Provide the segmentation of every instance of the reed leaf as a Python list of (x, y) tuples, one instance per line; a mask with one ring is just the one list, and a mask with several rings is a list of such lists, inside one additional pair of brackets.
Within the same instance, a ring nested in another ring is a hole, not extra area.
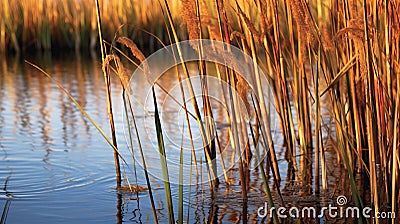
[(168, 211), (169, 223), (173, 224), (175, 221), (173, 209), (172, 199), (170, 187), (169, 177), (167, 163), (164, 143), (162, 130), (161, 126), (161, 122), (159, 117), (159, 113), (158, 109), (156, 96), (155, 94), (154, 85), (152, 88), (153, 101), (154, 100), (155, 113), (154, 118), (155, 116), (155, 124), (157, 137), (160, 160), (160, 164), (162, 169), (162, 174), (164, 185), (165, 194)]
[[(263, 178), (263, 184), (266, 191), (268, 201), (268, 205), (272, 208), (273, 207), (275, 207), (274, 202), (274, 200), (272, 196), (271, 190), (268, 183), (268, 179), (265, 172), (262, 160), (260, 155), (258, 143), (255, 137), (254, 132), (252, 128), (250, 128), (250, 131), (254, 147), (255, 147), (255, 152), (257, 159), (259, 168), (261, 172), (262, 180)], [(276, 212), (274, 209), (272, 212), (273, 219), (273, 223), (280, 223)], [(251, 124), (248, 125), (251, 127)]]

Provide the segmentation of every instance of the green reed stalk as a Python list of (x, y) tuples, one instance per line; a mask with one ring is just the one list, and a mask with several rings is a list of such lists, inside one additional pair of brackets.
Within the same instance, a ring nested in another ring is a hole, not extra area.
[[(268, 184), (268, 179), (265, 172), (263, 164), (261, 159), (260, 154), (258, 147), (257, 142), (255, 138), (253, 129), (251, 127), (250, 129), (251, 134), (253, 142), (253, 143), (255, 146), (256, 154), (255, 152), (258, 161), (259, 163), (259, 169), (260, 169), (263, 181), (264, 187), (266, 191), (268, 202), (268, 203), (271, 208), (274, 207), (274, 200), (272, 196), (271, 190)], [(274, 209), (272, 212), (273, 219), (273, 223), (280, 223), (276, 212)]]
[(223, 157), (222, 146), (220, 141), (219, 136), (217, 131), (215, 131), (217, 147), (218, 147), (218, 152), (220, 156), (220, 160), (221, 166), (223, 170), (224, 179), (226, 184), (229, 185), (230, 183), (229, 184), (229, 179), (228, 177), (226, 168), (224, 159)]
[[(135, 131), (135, 135), (137, 136), (138, 145), (140, 154), (141, 155), (142, 163), (146, 181), (147, 186), (149, 193), (150, 202), (152, 207), (152, 211), (154, 219), (154, 223), (158, 223), (157, 213), (154, 201), (153, 193), (152, 192), (152, 188), (147, 168), (146, 161), (143, 151), (143, 149), (140, 137), (139, 136), (139, 131), (137, 126), (136, 119), (134, 115), (132, 105), (130, 99), (129, 101), (129, 96), (127, 96), (128, 98), (129, 110), (131, 117), (132, 115), (132, 120)], [(130, 126), (128, 122), (128, 129), (130, 129)], [(130, 130), (129, 133), (131, 133)]]
[(153, 85), (152, 89), (155, 111), (155, 122), (156, 130), (158, 145), (160, 159), (160, 163), (162, 170), (162, 174), (164, 185), (165, 194), (168, 211), (169, 223), (174, 224), (175, 222), (174, 214), (173, 209), (172, 199), (170, 187), (169, 177), (167, 163), (164, 143), (162, 130), (161, 126), (161, 122), (159, 116), (159, 114), (156, 97), (154, 87)]
[[(353, 172), (352, 166), (352, 162), (349, 157), (348, 150), (347, 140), (349, 139), (343, 126), (345, 120), (344, 115), (343, 109), (340, 104), (339, 100), (337, 101), (333, 101), (334, 105), (333, 106), (334, 111), (336, 120), (336, 126), (338, 149), (339, 153), (345, 164), (344, 164), (346, 168), (349, 175), (350, 187), (355, 205), (361, 210), (363, 209), (363, 204), (358, 190), (356, 184), (355, 178)], [(359, 224), (363, 223), (365, 218), (363, 216), (357, 220)]]
[[(271, 190), (268, 183), (268, 179), (265, 172), (262, 160), (261, 159), (257, 140), (256, 140), (253, 129), (249, 123), (250, 129), (250, 131), (255, 149), (255, 153), (259, 164), (259, 167), (261, 171), (263, 182), (267, 195), (268, 203), (271, 208), (274, 207), (274, 200), (271, 193)], [(276, 223), (280, 223), (275, 209), (272, 212), (273, 218), (273, 222)], [(260, 124), (259, 113), (256, 112), (257, 126), (257, 128), (261, 128)], [(252, 98), (252, 102), (255, 109), (256, 111), (256, 104), (255, 106), (254, 98)]]
[[(188, 195), (188, 199), (187, 214), (187, 218), (186, 216), (187, 222), (189, 222), (190, 214), (191, 202), (191, 198), (192, 182), (192, 173), (193, 175), (192, 168), (193, 158), (193, 154), (191, 154), (190, 166), (191, 164), (189, 171), (189, 180)], [(196, 172), (196, 177), (198, 177), (198, 175)], [(196, 168), (197, 170), (197, 165)]]

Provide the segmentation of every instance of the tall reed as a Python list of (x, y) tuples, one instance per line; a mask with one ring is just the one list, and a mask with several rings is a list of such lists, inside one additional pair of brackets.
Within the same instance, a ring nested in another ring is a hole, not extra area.
[[(103, 67), (103, 72), (106, 92), (107, 106), (107, 113), (108, 113), (111, 132), (113, 144), (116, 149), (117, 147), (117, 140), (115, 131), (115, 127), (113, 114), (112, 103), (111, 93), (110, 76), (106, 60), (106, 54), (104, 45), (103, 41), (102, 30), (102, 26), (100, 10), (99, 1), (97, 0), (95, 1), (96, 5), (97, 25), (99, 36), (100, 48), (101, 52), (101, 56)], [(120, 164), (118, 155), (115, 150), (114, 152), (114, 156), (115, 168), (116, 175), (117, 187), (121, 187), (121, 177)]]
[[(104, 15), (103, 26), (107, 36), (117, 30), (116, 26), (130, 22), (128, 18), (137, 18), (137, 27), (146, 27), (151, 32), (158, 36), (158, 40), (177, 44), (178, 54), (174, 58), (182, 69), (182, 75), (177, 68), (177, 82), (182, 83), (185, 77), (189, 95), (181, 89), (183, 102), (190, 100), (194, 109), (194, 115), (186, 111), (187, 130), (192, 135), (189, 123), (189, 117), (195, 118), (199, 127), (205, 158), (197, 158), (192, 152), (195, 163), (206, 161), (210, 179), (211, 198), (218, 190), (217, 152), (221, 152), (220, 133), (214, 130), (212, 125), (204, 122), (204, 116), (213, 117), (215, 111), (208, 96), (209, 86), (205, 75), (210, 72), (203, 60), (197, 63), (204, 108), (200, 108), (190, 78), (190, 71), (183, 58), (179, 42), (185, 39), (211, 38), (236, 46), (250, 56), (254, 67), (261, 66), (266, 77), (261, 76), (256, 68), (251, 76), (255, 83), (243, 81), (238, 71), (214, 63), (225, 105), (232, 112), (225, 114), (229, 123), (229, 143), (239, 161), (233, 166), (238, 169), (237, 175), (241, 186), (243, 207), (242, 220), (247, 221), (247, 204), (252, 164), (257, 161), (269, 205), (283, 204), (281, 171), (269, 115), (276, 110), (285, 153), (284, 157), (290, 170), (285, 185), (295, 183), (300, 186), (299, 195), (313, 195), (319, 198), (329, 193), (348, 192), (346, 196), (351, 197), (354, 205), (361, 209), (367, 206), (373, 207), (375, 212), (386, 209), (397, 213), (399, 206), (399, 158), (400, 80), (397, 75), (400, 71), (400, 18), (398, 14), (400, 5), (398, 1), (384, 0), (380, 2), (365, 0), (340, 1), (272, 0), (219, 0), (212, 2), (197, 0), (167, 1), (143, 1), (138, 5), (129, 1), (130, 10), (115, 1), (105, 1), (100, 13)], [(165, 147), (155, 92), (153, 85), (153, 99), (156, 110), (155, 120), (169, 219), (171, 223), (175, 220), (173, 209)], [(0, 11), (5, 19), (0, 21), (0, 44), (15, 42), (13, 47), (16, 52), (22, 42), (18, 35), (18, 25), (9, 26), (9, 11), (22, 6), (3, 3)], [(56, 6), (68, 19), (80, 14), (81, 22), (71, 22), (74, 32), (84, 34), (86, 21), (92, 21), (92, 17), (86, 14), (86, 2), (81, 9), (72, 8), (72, 2), (64, 2), (63, 6)], [(346, 173), (345, 187), (336, 190), (331, 184), (334, 179), (328, 159), (340, 164), (339, 170)], [(239, 100), (244, 101), (248, 112), (253, 114), (253, 122), (244, 122)], [(250, 101), (251, 96), (267, 96), (266, 87), (260, 82), (264, 77), (272, 87), (272, 96)], [(183, 222), (182, 185), (179, 194), (178, 222)], [(201, 58), (206, 50), (210, 53), (214, 49), (204, 49), (200, 41), (192, 45)], [(139, 48), (128, 39), (120, 38), (119, 42), (130, 48), (134, 54)], [(54, 35), (67, 32), (50, 29), (51, 37), (50, 46), (55, 46)], [(54, 20), (47, 18), (40, 22), (40, 26), (45, 27)], [(228, 187), (232, 181), (224, 168), (225, 181)], [(276, 223), (282, 222), (274, 212), (271, 220)], [(186, 9), (182, 19), (179, 14), (181, 5)], [(84, 42), (82, 37), (74, 36), (75, 43)], [(271, 195), (274, 190), (279, 194), (280, 202)], [(143, 48), (145, 38), (139, 38), (138, 45)], [(186, 29), (178, 29), (180, 22), (186, 23)], [(121, 78), (122, 82), (125, 89), (128, 78)], [(146, 13), (148, 8), (154, 10), (151, 17)], [(359, 217), (358, 223), (365, 223), (367, 219)], [(133, 38), (144, 34), (136, 30)], [(210, 210), (213, 215), (210, 220), (214, 219), (215, 211), (213, 206)], [(223, 87), (223, 81), (232, 87), (228, 89)], [(125, 28), (119, 34), (130, 33)], [(34, 13), (24, 8), (23, 13)], [(144, 56), (140, 55), (139, 61), (144, 61)], [(226, 158), (221, 158), (222, 168)], [(193, 149), (193, 137), (189, 138)], [(106, 85), (109, 78), (105, 72)], [(186, 110), (186, 103), (180, 107)], [(373, 222), (378, 223), (378, 219), (374, 217)], [(53, 6), (46, 4), (47, 10)], [(331, 152), (328, 146), (334, 146)]]

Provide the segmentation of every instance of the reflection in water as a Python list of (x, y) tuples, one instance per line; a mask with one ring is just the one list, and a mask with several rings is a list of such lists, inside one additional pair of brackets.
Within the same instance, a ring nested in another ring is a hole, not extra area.
[(117, 214), (116, 212), (117, 223), (120, 224), (123, 222), (123, 216), (122, 211), (123, 213), (122, 195), (121, 193), (117, 193), (117, 206), (116, 204)]
[(52, 142), (51, 136), (50, 111), (51, 110), (48, 106), (48, 98), (46, 98), (50, 95), (51, 96), (50, 92), (48, 90), (49, 87), (51, 87), (48, 79), (39, 79), (38, 81), (39, 99), (40, 99), (38, 103), (40, 117), (39, 120), (40, 128), (42, 136), (41, 137), (43, 144), (44, 149), (46, 152), (45, 156), (43, 160), (46, 163), (50, 163), (50, 153), (52, 150), (50, 146)]
[(11, 176), (7, 176), (7, 177), (4, 184), (3, 190), (5, 194), (6, 199), (5, 199), (6, 201), (4, 205), (4, 206), (1, 217), (0, 223), (5, 224), (7, 219), (8, 214), (11, 203), (11, 199), (13, 198), (13, 194), (7, 190), (8, 183), (9, 179)]
[[(114, 197), (109, 198), (112, 192), (113, 186), (112, 164), (109, 160), (110, 153), (104, 141), (89, 124), (86, 119), (58, 88), (36, 70), (17, 59), (11, 59), (7, 61), (2, 59), (1, 65), (0, 84), (0, 144), (2, 151), (0, 171), (0, 181), (5, 181), (6, 174), (12, 172), (12, 176), (7, 178), (8, 188), (15, 195), (13, 205), (8, 214), (8, 222), (13, 223), (25, 223), (32, 220), (39, 222), (52, 220), (58, 223), (68, 223), (91, 219), (112, 220), (116, 217), (105, 215), (112, 209), (106, 201), (114, 201)], [(70, 91), (82, 104), (95, 120), (104, 120), (104, 102), (101, 96), (102, 86), (87, 85), (89, 81), (96, 82), (96, 73), (100, 68), (96, 61), (54, 60), (48, 55), (43, 54), (31, 60), (42, 67), (65, 85)], [(7, 209), (11, 201), (5, 198), (7, 194), (4, 188), (0, 193), (0, 202), (4, 201)], [(85, 208), (92, 212), (81, 214), (75, 207), (78, 203), (80, 208)], [(97, 98), (97, 103), (86, 104), (87, 101), (93, 102)], [(27, 214), (23, 216), (17, 215), (22, 213)], [(110, 194), (103, 194), (108, 191)]]

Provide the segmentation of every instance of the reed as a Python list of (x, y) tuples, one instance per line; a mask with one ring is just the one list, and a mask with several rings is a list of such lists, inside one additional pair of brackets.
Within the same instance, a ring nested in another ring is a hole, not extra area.
[[(334, 139), (338, 163), (342, 164), (348, 175), (349, 188), (355, 205), (362, 209), (370, 201), (376, 212), (389, 202), (392, 211), (396, 211), (399, 201), (398, 194), (398, 150), (394, 150), (399, 143), (398, 136), (398, 79), (394, 74), (398, 69), (399, 51), (398, 28), (394, 25), (400, 18), (393, 12), (400, 7), (397, 2), (385, 1), (383, 5), (376, 4), (372, 1), (331, 2), (324, 5), (321, 1), (313, 3), (302, 0), (284, 1), (275, 0), (241, 1), (217, 1), (213, 4), (206, 4), (202, 1), (192, 1), (184, 0), (181, 5), (188, 11), (182, 16), (186, 24), (186, 31), (188, 39), (196, 39), (202, 37), (211, 37), (229, 43), (233, 43), (251, 56), (255, 66), (262, 63), (273, 88), (273, 98), (278, 112), (286, 149), (286, 158), (298, 175), (295, 179), (307, 189), (307, 194), (317, 194), (331, 192), (328, 182), (330, 177), (327, 171), (325, 144)], [(271, 163), (267, 163), (274, 177), (274, 184), (279, 190), (280, 174), (268, 125), (267, 102), (259, 101), (250, 106), (257, 114), (259, 121), (255, 129), (251, 128), (251, 136), (255, 137), (253, 130), (261, 132), (260, 140), (253, 139), (252, 144), (259, 158), (258, 140), (267, 151)], [(238, 146), (249, 129), (240, 126), (240, 114), (228, 114), (228, 118), (232, 124), (233, 147)], [(243, 200), (247, 200), (247, 187), (249, 183), (247, 167), (252, 157), (239, 157), (238, 165), (242, 188)], [(173, 15), (168, 3), (164, 1), (165, 14), (174, 43), (180, 40)], [(219, 80), (227, 81), (238, 90), (244, 90), (243, 85), (239, 89), (236, 83), (238, 79), (233, 71), (222, 69), (216, 65)], [(262, 175), (270, 204), (274, 203), (267, 180), (268, 174), (261, 163)], [(230, 97), (225, 103), (231, 106), (233, 112), (237, 112), (235, 99), (231, 92)], [(327, 100), (331, 109), (329, 115), (322, 113), (321, 108), (325, 106)], [(356, 184), (361, 181), (370, 182), (368, 191)], [(326, 124), (326, 117), (333, 117), (334, 126)], [(235, 154), (246, 154), (248, 149), (238, 149)], [(379, 22), (378, 17), (379, 13), (384, 14), (384, 22)], [(200, 61), (199, 71), (204, 73), (203, 66)], [(243, 97), (250, 93), (245, 91), (239, 94)], [(265, 57), (260, 56), (260, 52), (265, 52)], [(221, 87), (224, 94), (230, 94)], [(257, 82), (260, 78), (253, 74)], [(325, 133), (335, 133), (327, 137)], [(359, 223), (366, 221), (360, 218)], [(274, 222), (280, 222), (274, 217)]]
[[(113, 112), (111, 93), (110, 76), (108, 66), (109, 62), (107, 59), (104, 45), (103, 43), (102, 26), (99, 2), (100, 1), (96, 0), (95, 3), (96, 8), (97, 26), (99, 37), (102, 65), (103, 63), (103, 69), (102, 67), (103, 72), (105, 88), (105, 92), (107, 101), (107, 114), (108, 114), (112, 138), (114, 148), (117, 148), (117, 140), (114, 121)], [(120, 164), (118, 154), (114, 150), (114, 157), (116, 176), (117, 188), (121, 187), (121, 177)], [(122, 73), (122, 69), (119, 69), (119, 72)], [(121, 68), (121, 66), (118, 67)]]
[[(13, 1), (3, 1), (0, 5), (0, 51), (13, 52), (17, 53), (28, 51), (42, 51), (51, 50), (57, 52), (59, 48), (64, 48), (79, 51), (96, 50), (98, 34), (97, 33), (96, 10), (93, 9), (93, 1), (84, 1), (74, 0), (70, 1), (60, 0), (43, 0), (39, 1), (27, 0)], [(143, 29), (156, 34), (160, 34), (162, 39), (167, 40), (162, 34), (165, 33), (163, 17), (160, 9), (156, 0), (146, 1), (131, 0), (125, 1), (112, 0), (110, 1), (99, 1), (102, 17), (103, 35), (105, 39), (112, 39), (120, 24), (128, 24), (119, 32), (123, 35), (128, 35), (139, 42), (141, 46), (148, 43), (142, 41), (147, 38), (150, 42), (157, 43), (153, 37), (149, 37), (138, 30)], [(177, 16), (180, 6), (178, 1), (170, 1), (171, 8)], [(152, 8), (152, 13), (145, 13), (149, 7)], [(175, 16), (176, 20), (180, 20)]]
[(182, 128), (182, 142), (180, 150), (180, 154), (179, 163), (180, 164), (179, 169), (179, 178), (178, 183), (179, 181), (178, 194), (178, 218), (177, 223), (182, 224), (183, 224), (183, 183), (183, 156), (184, 148), (183, 150), (184, 134), (184, 125)]
[[(160, 163), (162, 170), (162, 178), (163, 178), (165, 194), (168, 212), (168, 215), (169, 223), (175, 223), (172, 200), (169, 178), (167, 161), (166, 156), (164, 140), (163, 134), (161, 126), (161, 122), (159, 117), (159, 113), (157, 103), (157, 99), (155, 95), (155, 91), (153, 86), (152, 91), (152, 93), (154, 102), (155, 112), (155, 124), (157, 135), (158, 146), (160, 159)], [(179, 222), (183, 222), (182, 217)]]
[(50, 79), (53, 83), (55, 83), (60, 90), (65, 93), (67, 97), (71, 100), (80, 111), (92, 124), (107, 142), (110, 146), (123, 162), (123, 163), (127, 165), (127, 163), (120, 152), (119, 151), (115, 146), (113, 143), (105, 133), (100, 127), (91, 117), (84, 109), (81, 105), (76, 99), (76, 98), (72, 96), (68, 90), (64, 88), (62, 84), (51, 76), (51, 75), (36, 65), (28, 61), (24, 62), (28, 64), (36, 69), (46, 77)]
[[(250, 56), (254, 67), (261, 66), (267, 77), (260, 77), (257, 68), (252, 75), (254, 90), (247, 88), (251, 84), (241, 80), (239, 72), (217, 64), (215, 66), (225, 104), (232, 112), (226, 116), (229, 122), (230, 144), (239, 162), (235, 165), (242, 190), (243, 206), (247, 205), (249, 187), (252, 181), (250, 177), (251, 164), (256, 160), (260, 164), (261, 176), (269, 205), (283, 204), (281, 189), (282, 179), (268, 114), (276, 109), (283, 140), (286, 160), (296, 175), (289, 174), (285, 184), (295, 181), (307, 195), (338, 194), (330, 183), (334, 178), (329, 171), (328, 154), (335, 159), (347, 176), (342, 191), (347, 193), (359, 209), (369, 205), (377, 212), (389, 205), (392, 212), (398, 211), (400, 201), (399, 194), (399, 158), (400, 80), (397, 75), (400, 71), (400, 18), (398, 14), (400, 2), (388, 0), (379, 2), (367, 0), (340, 1), (272, 0), (219, 0), (212, 2), (197, 0), (167, 1), (155, 1), (127, 2), (130, 7), (123, 7), (119, 1), (104, 1), (101, 8), (105, 39), (112, 40), (111, 34), (117, 33), (117, 41), (130, 50), (139, 61), (143, 62), (145, 57), (139, 49), (152, 42), (145, 43), (141, 35), (148, 35), (147, 31), (156, 35), (155, 41), (178, 44), (178, 54), (175, 59), (182, 68), (182, 74), (176, 68), (176, 81), (182, 83), (183, 78), (189, 78), (189, 68), (183, 61), (179, 41), (186, 39), (213, 38), (238, 47)], [(50, 39), (46, 36), (35, 44), (41, 48), (57, 46), (59, 35), (79, 46), (84, 46), (94, 27), (85, 25), (94, 21), (88, 3), (73, 7), (74, 1), (64, 2), (56, 6), (46, 3), (44, 9), (25, 9), (31, 2), (27, 0), (15, 5), (4, 3), (0, 9), (0, 45), (6, 50), (9, 42), (16, 53), (20, 44), (24, 50), (27, 41), (34, 35), (30, 33), (19, 36), (19, 23), (26, 25), (25, 16), (10, 27), (11, 11), (18, 9), (25, 14), (35, 15), (43, 10), (58, 10), (59, 14), (32, 22), (35, 26), (44, 29), (64, 15), (66, 19), (59, 30), (50, 25)], [(205, 158), (197, 158), (193, 152), (192, 157), (197, 171), (197, 161), (206, 161), (209, 176), (212, 199), (218, 187), (216, 154), (222, 156), (220, 132), (213, 129), (213, 125), (204, 122), (204, 116), (212, 117), (215, 110), (211, 105), (207, 92), (209, 87), (205, 77), (209, 71), (204, 61), (198, 61), (197, 68), (201, 82), (203, 107), (199, 108), (190, 79), (186, 79), (189, 95), (181, 88), (182, 103), (190, 100), (195, 111), (193, 115), (186, 110), (186, 103), (180, 106), (185, 110), (192, 149), (193, 143), (189, 117), (195, 118), (199, 127)], [(153, 98), (156, 111), (155, 120), (169, 221), (175, 222), (172, 199), (168, 181), (169, 175), (163, 136), (155, 92), (162, 89), (153, 87)], [(122, 49), (104, 59), (103, 67), (115, 61), (115, 71), (119, 74), (123, 88), (127, 88), (129, 79), (117, 54), (124, 54)], [(178, 222), (183, 222), (182, 149), (180, 157)], [(266, 78), (272, 87), (272, 95), (268, 101), (261, 99), (250, 101), (250, 97), (265, 94), (265, 86), (261, 85), (261, 78)], [(247, 111), (254, 114), (253, 122), (245, 123), (239, 107), (239, 100), (244, 101)], [(204, 49), (200, 41), (191, 46), (200, 54), (214, 49)], [(226, 186), (231, 184), (223, 162), (228, 158), (221, 158)], [(146, 29), (146, 32), (132, 31), (130, 25)], [(243, 208), (242, 221), (247, 222), (247, 208)], [(281, 222), (274, 212), (271, 220), (275, 223)], [(122, 24), (130, 24), (116, 33), (117, 27)], [(222, 82), (229, 83), (232, 89), (224, 89)], [(271, 195), (274, 190), (279, 194), (281, 201)], [(334, 145), (334, 151), (329, 153), (327, 145)], [(182, 19), (179, 14), (182, 6), (185, 10)], [(368, 221), (361, 217), (357, 222), (362, 223)], [(151, 15), (145, 13), (150, 7), (153, 11)], [(82, 18), (78, 23), (73, 21), (78, 17)], [(152, 185), (147, 178), (148, 189)], [(268, 156), (263, 161), (262, 154)], [(136, 18), (133, 22), (128, 18)], [(187, 26), (179, 26), (183, 22)], [(249, 135), (252, 139), (246, 141)], [(21, 33), (28, 32), (27, 28)], [(375, 218), (374, 223), (380, 222)]]
[[(200, 129), (200, 132), (204, 146), (205, 159), (207, 163), (207, 167), (209, 172), (209, 182), (211, 186), (211, 191), (213, 192), (218, 184), (219, 180), (217, 174), (216, 166), (215, 162), (216, 154), (215, 143), (215, 139), (210, 139), (210, 136), (214, 136), (208, 126), (203, 125), (203, 119), (199, 107), (198, 103), (196, 99), (194, 90), (193, 85), (190, 78), (188, 67), (183, 59), (183, 55), (182, 50), (179, 45), (179, 38), (176, 30), (171, 12), (168, 1), (164, 0), (164, 5), (166, 13), (167, 18), (166, 24), (171, 29), (173, 41), (177, 44), (178, 55), (179, 54), (175, 60), (181, 62), (182, 67), (185, 78), (188, 86), (191, 102), (194, 108), (195, 112), (195, 118), (197, 122)], [(202, 94), (204, 103), (205, 101), (204, 113), (205, 117), (207, 115), (212, 116), (209, 107), (207, 100), (208, 94)], [(200, 46), (196, 46), (192, 45), (193, 48), (197, 50), (200, 55)], [(200, 74), (203, 70), (202, 66), (199, 67)], [(203, 86), (202, 89), (203, 90), (208, 88)], [(183, 100), (184, 103), (187, 100)], [(191, 15), (194, 16), (199, 16), (197, 15)]]
[[(109, 61), (113, 60), (116, 61), (116, 69), (114, 69), (120, 80), (123, 88), (123, 94), (122, 94), (124, 105), (128, 132), (129, 142), (131, 150), (132, 157), (132, 161), (134, 168), (134, 172), (136, 180), (136, 186), (137, 186), (136, 159), (135, 161), (134, 146), (132, 140), (135, 134), (137, 138), (137, 143), (139, 150), (140, 154), (147, 186), (154, 219), (154, 223), (158, 223), (158, 219), (151, 185), (145, 158), (137, 124), (129, 94), (129, 83), (131, 77), (127, 74), (119, 57), (115, 54), (111, 54), (106, 56), (105, 64), (109, 64)], [(131, 40), (125, 37), (120, 37), (116, 40), (130, 49), (132, 55), (142, 63), (145, 63), (145, 59), (144, 55)], [(144, 69), (147, 69), (146, 74), (148, 71), (148, 66), (144, 66)], [(127, 57), (123, 52), (119, 50), (120, 53)], [(136, 63), (134, 61), (129, 58), (132, 63)], [(135, 130), (133, 135), (131, 129)]]

